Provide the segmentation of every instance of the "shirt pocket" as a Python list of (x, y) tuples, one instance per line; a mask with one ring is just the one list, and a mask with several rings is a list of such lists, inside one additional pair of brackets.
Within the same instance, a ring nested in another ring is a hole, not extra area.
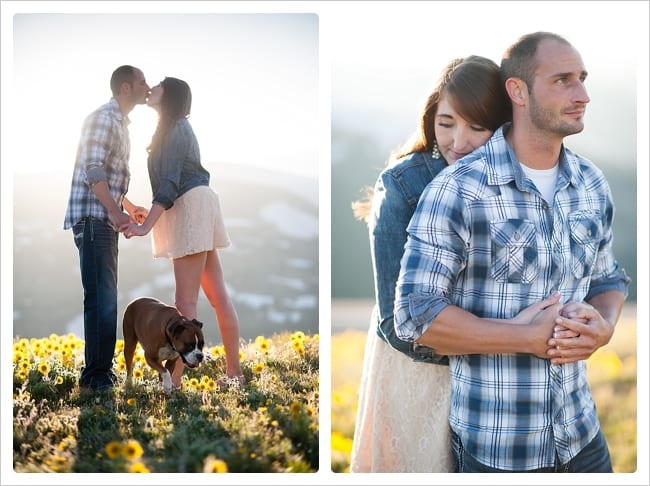
[(574, 212), (569, 214), (568, 218), (570, 235), (571, 255), (571, 269), (573, 276), (579, 279), (591, 274), (596, 259), (599, 242), (602, 238), (602, 224), (600, 218), (600, 210), (588, 209)]
[(530, 221), (519, 219), (507, 219), (509, 220), (494, 221), (490, 222), (491, 247), (492, 255), (491, 274), (493, 279), (498, 282), (503, 283), (530, 284), (538, 277), (538, 268), (536, 233), (534, 224)]

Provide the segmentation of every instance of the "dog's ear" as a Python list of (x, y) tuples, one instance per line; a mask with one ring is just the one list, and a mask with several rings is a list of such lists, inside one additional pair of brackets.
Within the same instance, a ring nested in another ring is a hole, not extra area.
[(193, 319), (192, 321), (197, 327), (202, 328), (203, 325), (204, 324), (196, 319)]
[(174, 337), (181, 332), (182, 332), (184, 326), (184, 322), (182, 319), (178, 319), (174, 321), (172, 321), (169, 325), (168, 323), (167, 332), (171, 337)]

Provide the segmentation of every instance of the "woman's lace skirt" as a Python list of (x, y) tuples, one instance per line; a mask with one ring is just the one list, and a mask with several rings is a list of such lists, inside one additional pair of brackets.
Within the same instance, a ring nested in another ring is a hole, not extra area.
[(440, 365), (416, 362), (392, 348), (377, 336), (374, 318), (366, 343), (351, 459), (350, 472), (438, 473), (453, 472), (453, 459), (450, 442), (450, 427), (448, 421), (450, 398), (449, 367)]
[(153, 257), (158, 258), (163, 257), (172, 259), (219, 248), (224, 248), (230, 246), (230, 240), (224, 224), (218, 194), (208, 186), (197, 186), (176, 199), (173, 206), (164, 212), (154, 226), (152, 233), (152, 241)]

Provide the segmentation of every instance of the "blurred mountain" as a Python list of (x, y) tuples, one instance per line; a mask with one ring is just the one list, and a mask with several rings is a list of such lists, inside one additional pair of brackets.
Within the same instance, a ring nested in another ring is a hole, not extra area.
[[(295, 175), (220, 163), (212, 170), (211, 185), (219, 194), (226, 226), (232, 242), (230, 247), (219, 251), (227, 285), (240, 319), (242, 339), (253, 339), (258, 335), (268, 335), (285, 330), (318, 333), (318, 180)], [(36, 337), (72, 332), (83, 337), (82, 296), (77, 252), (70, 231), (63, 231), (63, 221), (68, 199), (71, 174), (50, 173), (46, 174), (14, 174), (13, 267), (14, 336)], [(152, 296), (174, 305), (174, 284), (172, 264), (168, 259), (152, 258), (150, 236), (129, 239), (119, 238), (118, 312), (120, 317), (129, 301), (140, 296)], [(199, 297), (198, 318), (204, 322), (206, 342), (216, 344), (221, 342), (214, 314), (202, 292)], [(149, 208), (151, 196), (148, 180), (132, 178), (129, 195), (133, 202)], [(118, 322), (118, 336), (121, 336), (121, 316)]]
[[(374, 185), (377, 176), (384, 167), (389, 154), (400, 142), (391, 144), (384, 138), (371, 136), (366, 128), (355, 131), (333, 122), (332, 131), (331, 206), (331, 276), (332, 298), (374, 298), (373, 278), (369, 248), (367, 227), (364, 223), (354, 219), (350, 204), (363, 196), (362, 187)], [(596, 163), (604, 172), (610, 184), (616, 206), (616, 213), (614, 225), (614, 248), (618, 261), (632, 279), (629, 291), (628, 301), (636, 301), (637, 249), (637, 181), (636, 164), (628, 160), (601, 159), (597, 154), (580, 153)], [(567, 145), (571, 147), (570, 138)]]

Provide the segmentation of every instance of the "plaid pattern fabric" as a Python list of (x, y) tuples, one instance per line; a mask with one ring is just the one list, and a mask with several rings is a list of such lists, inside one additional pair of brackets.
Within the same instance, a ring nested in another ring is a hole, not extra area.
[(88, 216), (108, 221), (107, 211), (93, 193), (91, 188), (96, 182), (107, 181), (110, 193), (120, 207), (127, 191), (130, 179), (129, 167), (130, 145), (128, 129), (129, 119), (121, 113), (116, 99), (112, 97), (109, 102), (103, 105), (88, 116), (84, 122), (77, 151), (68, 205), (64, 222), (64, 229), (69, 229), (81, 219)]
[[(612, 251), (612, 225), (614, 207), (610, 189), (601, 171), (590, 162), (562, 147), (554, 201), (547, 202), (524, 173), (514, 153), (504, 139), (502, 126), (487, 144), (439, 174), (425, 189), (408, 228), (409, 233), (396, 290), (395, 325), (398, 337), (414, 341), (424, 332), (442, 309), (450, 303), (484, 318), (511, 318), (524, 308), (560, 290), (563, 302), (585, 300), (601, 292), (615, 289), (627, 292), (628, 278), (615, 260)], [(452, 399), (450, 422), (469, 453), (482, 463), (494, 468), (510, 470), (526, 470), (553, 466), (557, 457), (566, 463), (593, 439), (600, 426), (586, 377), (585, 362), (554, 366), (547, 360), (524, 354), (450, 356)]]

